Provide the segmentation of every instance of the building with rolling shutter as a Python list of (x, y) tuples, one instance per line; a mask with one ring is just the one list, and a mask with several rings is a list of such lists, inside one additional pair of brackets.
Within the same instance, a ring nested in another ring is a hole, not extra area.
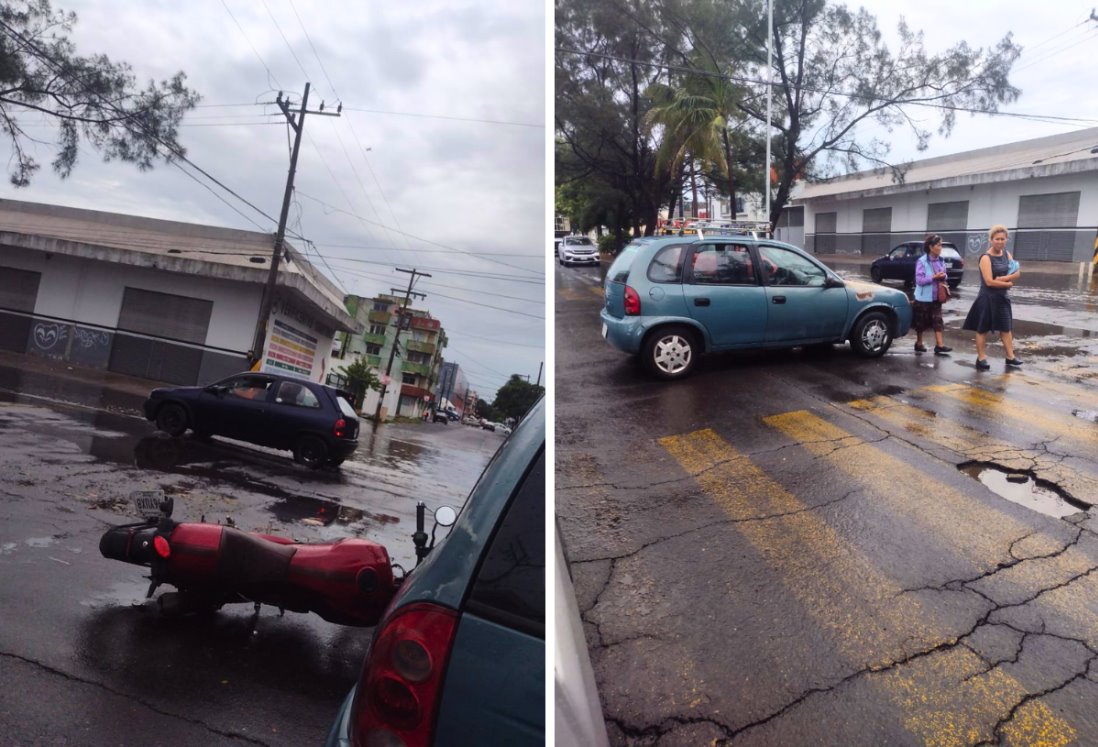
[[(275, 237), (269, 234), (10, 200), (0, 200), (0, 349), (41, 356), (159, 381), (186, 385), (207, 383), (247, 369)], [(260, 369), (322, 381), (335, 333), (357, 329), (342, 303), (341, 292), (287, 243), (280, 269)]]
[[(1008, 249), (1020, 260), (1090, 261), (1098, 232), (1098, 127), (1085, 130), (913, 162), (906, 169), (901, 182), (888, 170), (865, 171), (805, 186), (790, 207), (791, 223), (801, 223), (805, 248), (817, 254), (851, 253), (877, 256), (906, 241), (923, 239), (928, 232), (939, 233), (968, 256), (979, 255), (987, 246), (987, 230), (994, 224), (1005, 224), (1010, 230)], [(778, 237), (799, 244), (792, 228), (784, 234), (779, 224)]]

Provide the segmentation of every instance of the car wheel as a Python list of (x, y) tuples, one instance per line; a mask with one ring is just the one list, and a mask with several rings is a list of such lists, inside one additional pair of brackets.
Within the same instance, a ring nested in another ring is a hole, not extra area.
[(324, 465), (328, 460), (328, 449), (326, 444), (320, 437), (313, 435), (305, 435), (299, 438), (294, 448), (294, 461), (312, 469), (316, 469)]
[(181, 405), (171, 403), (167, 403), (160, 408), (157, 412), (156, 423), (158, 429), (167, 433), (172, 436), (180, 436), (187, 430), (188, 424), (188, 420), (187, 413)]
[(882, 280), (882, 270), (878, 267), (871, 267), (870, 272), (871, 280), (875, 283), (880, 283)]
[(336, 468), (340, 467), (345, 460), (345, 458), (339, 457), (334, 457), (327, 460), (326, 463), (327, 467)]
[(864, 315), (855, 323), (850, 340), (851, 347), (858, 355), (869, 358), (879, 357), (887, 351), (892, 341), (892, 334), (888, 320), (884, 313), (877, 311), (873, 311)]
[(693, 369), (700, 350), (696, 334), (685, 326), (668, 326), (656, 329), (646, 339), (642, 354), (643, 362), (650, 372), (659, 378), (666, 380), (680, 379), (688, 375)]

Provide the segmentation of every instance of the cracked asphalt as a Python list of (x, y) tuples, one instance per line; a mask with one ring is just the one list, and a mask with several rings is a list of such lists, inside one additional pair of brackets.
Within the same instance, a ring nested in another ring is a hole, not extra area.
[[(671, 385), (653, 381), (599, 337), (599, 269), (559, 268), (556, 274), (556, 508), (610, 737), (614, 745), (1098, 745), (1098, 515), (1088, 509), (1098, 498), (1098, 354), (1093, 341), (1098, 325), (1094, 286), (1063, 272), (1027, 273), (1027, 288), (1015, 301), (1021, 371), (1006, 371), (998, 343), (990, 345), (991, 372), (976, 372), (973, 339), (958, 329), (973, 289), (970, 278), (946, 313), (948, 358), (914, 354), (912, 334), (877, 361), (858, 360), (845, 346), (823, 355), (800, 351), (740, 353), (708, 357), (691, 379)], [(865, 277), (865, 265), (838, 266), (849, 277)]]
[(459, 507), (503, 437), (478, 429), (439, 425), (388, 425), (375, 436), (364, 426), (359, 451), (338, 471), (311, 471), (294, 465), (287, 454), (217, 439), (209, 443), (153, 435), (153, 427), (135, 414), (147, 385), (108, 377), (92, 383), (43, 363), (5, 354), (0, 360), (0, 682), (0, 745), (321, 745), (344, 697), (356, 680), (372, 629), (337, 626), (312, 616), (263, 607), (254, 627), (250, 605), (230, 605), (210, 617), (164, 618), (145, 597), (148, 584), (143, 568), (101, 558), (97, 544), (106, 526), (136, 521), (127, 499), (134, 490), (158, 490), (175, 498), (175, 519), (234, 522), (236, 526), (315, 542), (357, 535), (383, 543), (397, 562), (413, 567), (414, 503)]

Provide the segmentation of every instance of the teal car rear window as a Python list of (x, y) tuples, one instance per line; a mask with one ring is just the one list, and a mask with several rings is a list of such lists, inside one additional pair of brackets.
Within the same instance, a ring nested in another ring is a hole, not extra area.
[(659, 250), (653, 258), (648, 268), (647, 275), (648, 279), (655, 283), (681, 283), (684, 250), (686, 245), (679, 244), (665, 247)]

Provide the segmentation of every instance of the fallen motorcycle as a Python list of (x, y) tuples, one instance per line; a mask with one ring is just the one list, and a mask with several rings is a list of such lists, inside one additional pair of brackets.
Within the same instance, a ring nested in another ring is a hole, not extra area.
[[(137, 492), (131, 498), (146, 518), (140, 522), (110, 527), (101, 538), (100, 551), (104, 557), (150, 568), (150, 584), (146, 598), (150, 598), (161, 584), (173, 585), (177, 591), (162, 593), (156, 600), (165, 615), (214, 611), (229, 603), (253, 603), (257, 614), (263, 604), (297, 612), (314, 612), (329, 622), (354, 626), (375, 626), (406, 575), (400, 565), (392, 564), (386, 547), (368, 540), (349, 538), (327, 543), (299, 543), (281, 537), (242, 531), (230, 526), (200, 522), (177, 522), (172, 519), (173, 499)], [(418, 564), (434, 546), (434, 529), (429, 540), (424, 527), (424, 504), (417, 504), (417, 528), (413, 536)], [(457, 517), (453, 509), (445, 506), (437, 510), (435, 527), (451, 525)]]

